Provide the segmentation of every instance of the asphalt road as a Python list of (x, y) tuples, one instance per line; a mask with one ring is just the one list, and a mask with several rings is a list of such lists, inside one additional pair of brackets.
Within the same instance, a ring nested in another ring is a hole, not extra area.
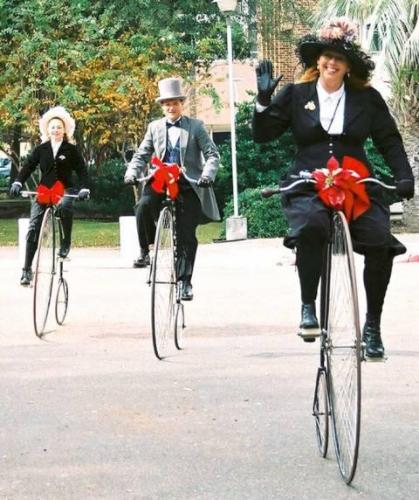
[[(318, 457), (311, 406), (318, 359), (318, 344), (305, 344), (295, 335), (299, 312), (297, 277), (291, 253), (282, 247), (280, 240), (251, 240), (200, 246), (194, 282), (195, 300), (186, 305), (188, 347), (182, 352), (175, 351), (163, 362), (153, 356), (149, 322), (149, 291), (144, 270), (131, 269), (130, 263), (122, 260), (117, 249), (74, 249), (67, 267), (70, 286), (70, 307), (65, 326), (59, 327), (52, 322), (47, 340), (39, 340), (33, 333), (31, 311), (32, 289), (21, 288), (17, 248), (0, 248), (0, 347), (2, 410), (0, 414), (0, 499), (390, 499), (418, 499), (419, 493), (419, 321), (418, 305), (419, 263), (402, 258), (396, 260), (382, 324), (388, 359), (385, 363), (364, 363), (361, 444), (358, 468), (352, 487), (347, 487), (340, 478), (331, 444), (327, 460)], [(419, 252), (419, 235), (400, 235), (411, 256)]]

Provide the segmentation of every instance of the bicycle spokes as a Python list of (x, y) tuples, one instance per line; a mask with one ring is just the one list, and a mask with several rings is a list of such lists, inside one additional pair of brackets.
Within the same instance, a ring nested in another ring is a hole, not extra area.
[(40, 337), (45, 333), (53, 290), (53, 285), (55, 270), (55, 264), (54, 260), (56, 240), (54, 217), (52, 211), (49, 207), (45, 212), (39, 236), (34, 277), (34, 288), (33, 311), (34, 327), (36, 335)]
[(168, 339), (172, 333), (175, 313), (176, 297), (175, 287), (176, 283), (174, 259), (173, 224), (173, 220), (170, 208), (166, 207), (161, 212), (157, 226), (152, 267), (151, 281), (152, 303), (152, 325), (153, 347), (156, 355), (160, 360), (167, 355)]
[(333, 221), (333, 236), (330, 252), (329, 285), (327, 323), (327, 343), (326, 350), (329, 398), (334, 434), (335, 449), (340, 471), (345, 481), (349, 484), (352, 480), (356, 469), (359, 444), (360, 422), (361, 382), (360, 362), (361, 358), (359, 320), (355, 270), (351, 241), (347, 224), (342, 213), (335, 213)]

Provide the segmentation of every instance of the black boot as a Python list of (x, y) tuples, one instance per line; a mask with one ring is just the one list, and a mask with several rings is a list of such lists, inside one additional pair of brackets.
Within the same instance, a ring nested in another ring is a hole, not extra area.
[(182, 282), (182, 288), (181, 299), (185, 301), (191, 301), (193, 298), (193, 292), (192, 288), (191, 279), (190, 278), (183, 281)]
[(135, 261), (134, 259), (133, 266), (135, 268), (142, 268), (146, 267), (151, 264), (150, 263), (150, 259), (149, 252), (145, 250), (141, 249), (141, 255)]
[(31, 269), (30, 268), (28, 269), (23, 268), (22, 270), (22, 274), (21, 278), (20, 283), (22, 286), (29, 286), (33, 278), (33, 274)]
[(365, 353), (368, 358), (381, 359), (384, 357), (384, 347), (381, 338), (380, 323), (377, 321), (369, 321), (367, 320), (364, 326), (363, 330), (362, 341), (366, 344)]
[(302, 304), (301, 315), (301, 321), (299, 327), (299, 331), (298, 335), (302, 337), (305, 342), (314, 342), (316, 337), (320, 335), (319, 323), (316, 316), (315, 306), (314, 302), (309, 304)]

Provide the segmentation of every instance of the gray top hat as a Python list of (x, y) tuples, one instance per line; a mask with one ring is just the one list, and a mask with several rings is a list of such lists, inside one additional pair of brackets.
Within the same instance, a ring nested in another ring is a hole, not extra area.
[(158, 84), (160, 95), (156, 100), (158, 103), (164, 100), (173, 99), (179, 99), (183, 100), (187, 97), (182, 93), (181, 84), (181, 80), (177, 78), (168, 78), (162, 80), (158, 82)]

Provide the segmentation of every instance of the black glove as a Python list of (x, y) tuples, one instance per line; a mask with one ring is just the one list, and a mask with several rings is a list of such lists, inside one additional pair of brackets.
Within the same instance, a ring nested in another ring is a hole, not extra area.
[(279, 82), (283, 77), (282, 75), (275, 79), (273, 77), (273, 66), (271, 61), (267, 60), (259, 61), (257, 68), (256, 66), (257, 86), (258, 92), (257, 96), (257, 100), (260, 104), (264, 106), (268, 106), (271, 101), (271, 97), (275, 90)]
[(90, 190), (91, 189), (83, 188), (79, 191), (78, 196), (78, 200), (82, 201), (91, 199), (90, 198)]
[(205, 176), (201, 176), (198, 180), (197, 182), (197, 186), (203, 188), (208, 188), (212, 186), (213, 182), (209, 177)]
[(20, 192), (22, 188), (22, 184), (20, 182), (16, 181), (12, 183), (9, 193), (11, 197), (15, 197), (19, 196)]
[(135, 176), (133, 175), (129, 175), (125, 177), (124, 178), (124, 183), (127, 185), (135, 185), (137, 184), (137, 180)]
[(396, 192), (399, 197), (403, 199), (409, 199), (413, 198), (414, 194), (414, 180), (412, 179), (402, 179), (396, 182)]

